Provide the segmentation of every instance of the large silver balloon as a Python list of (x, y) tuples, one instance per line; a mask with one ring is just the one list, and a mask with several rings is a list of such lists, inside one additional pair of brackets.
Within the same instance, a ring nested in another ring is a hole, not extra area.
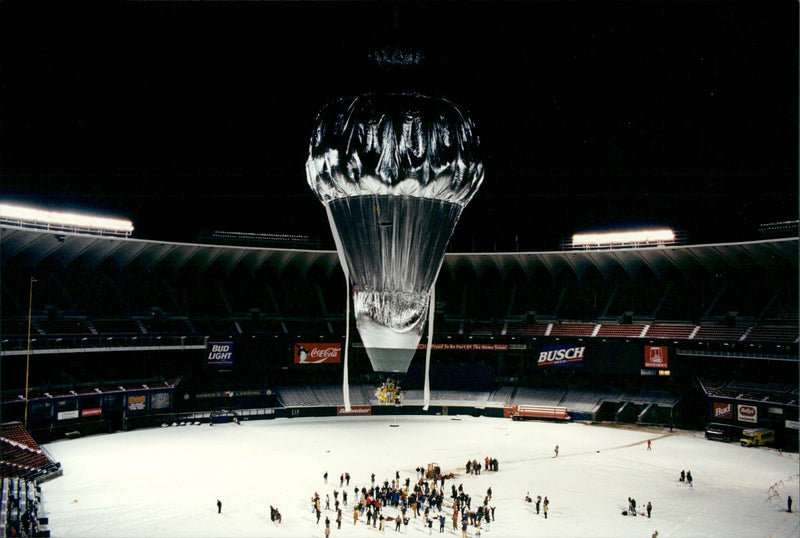
[(406, 372), (424, 332), (431, 292), (443, 260), (447, 245), (463, 209), (475, 194), (485, 175), (472, 122), (451, 101), (412, 93), (393, 94), (370, 94), (340, 99), (324, 107), (318, 115), (311, 139), (306, 171), (308, 183), (326, 209), (341, 262), (352, 286), (353, 307), (359, 333), (375, 372)]

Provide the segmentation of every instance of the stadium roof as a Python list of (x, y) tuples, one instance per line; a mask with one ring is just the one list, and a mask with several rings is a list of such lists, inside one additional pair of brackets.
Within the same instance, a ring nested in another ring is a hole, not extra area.
[[(165, 242), (74, 233), (53, 232), (3, 225), (0, 229), (0, 259), (3, 265), (36, 265), (48, 260), (65, 267), (80, 264), (93, 268), (105, 263), (123, 269), (134, 262), (149, 268), (168, 266), (176, 272), (189, 266), (202, 272), (214, 266), (229, 273), (238, 268), (256, 272), (267, 265), (279, 273), (289, 266), (298, 269), (304, 274), (312, 267), (319, 267), (328, 275), (340, 266), (337, 252), (329, 250), (302, 250)], [(499, 270), (503, 277), (516, 269), (532, 275), (543, 270), (553, 276), (569, 271), (579, 280), (594, 271), (607, 278), (622, 270), (633, 279), (643, 272), (660, 276), (677, 273), (688, 277), (703, 273), (735, 276), (753, 270), (772, 268), (797, 272), (799, 239), (794, 237), (751, 242), (648, 248), (632, 248), (558, 252), (450, 253), (445, 256), (443, 269), (454, 275), (463, 267), (480, 275), (489, 268)]]

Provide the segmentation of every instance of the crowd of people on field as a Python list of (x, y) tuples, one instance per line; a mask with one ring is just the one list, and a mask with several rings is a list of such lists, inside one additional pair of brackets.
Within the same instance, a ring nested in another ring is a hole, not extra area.
[[(353, 485), (348, 505), (349, 473), (341, 473), (338, 489), (333, 489), (332, 494), (316, 492), (310, 497), (312, 513), (317, 524), (324, 522), (326, 538), (330, 534), (332, 522), (327, 512), (331, 512), (337, 529), (341, 529), (344, 510), (351, 511), (353, 525), (366, 524), (384, 533), (387, 527), (399, 532), (406, 531), (410, 525), (421, 526), (431, 534), (435, 528), (443, 534), (449, 520), (453, 530), (461, 530), (464, 538), (471, 528), (475, 536), (480, 535), (480, 529), (488, 529), (494, 520), (495, 508), (492, 504), (492, 487), (487, 489), (481, 502), (475, 503), (472, 496), (464, 490), (463, 484), (453, 483), (454, 473), (443, 474), (438, 466), (431, 467), (436, 471), (429, 472), (430, 466), (418, 466), (415, 477), (408, 476), (402, 477), (397, 470), (391, 478), (387, 477), (381, 482), (377, 481), (375, 473), (369, 475), (369, 484)], [(480, 474), (480, 463), (470, 459), (468, 473)], [(497, 469), (496, 459), (486, 457), (485, 463), (489, 469)], [(328, 471), (323, 474), (324, 485), (328, 485)], [(445, 485), (449, 479), (449, 491)]]
[[(492, 503), (492, 487), (487, 489), (480, 503), (473, 503), (473, 497), (465, 491), (463, 485), (454, 483), (455, 473), (443, 474), (438, 464), (416, 467), (416, 477), (407, 476), (402, 479), (399, 471), (395, 471), (393, 478), (377, 482), (375, 473), (369, 474), (369, 485), (354, 486), (352, 490), (352, 502), (348, 505), (348, 493), (351, 477), (349, 472), (340, 473), (339, 487), (332, 490), (333, 504), (330, 493), (325, 493), (324, 500), (318, 491), (311, 496), (311, 509), (317, 524), (324, 520), (326, 538), (330, 535), (332, 523), (328, 513), (332, 511), (337, 530), (341, 529), (344, 510), (352, 510), (353, 525), (366, 524), (384, 533), (388, 523), (396, 531), (406, 530), (413, 521), (420, 520), (419, 524), (431, 534), (435, 525), (439, 533), (444, 533), (449, 519), (454, 531), (462, 530), (462, 538), (467, 538), (470, 527), (474, 528), (473, 534), (480, 537), (481, 529), (488, 530), (495, 519), (495, 507)], [(483, 462), (469, 458), (465, 465), (466, 474), (480, 475), (482, 469), (496, 471), (499, 467), (497, 459), (486, 456)], [(536, 495), (535, 500), (528, 491), (524, 499), (526, 503), (532, 503), (537, 515), (541, 514), (547, 520), (550, 502), (547, 496)], [(627, 510), (623, 510), (622, 515), (639, 515), (651, 517), (652, 503), (648, 502), (643, 512), (637, 512), (636, 500), (629, 496)], [(270, 505), (270, 519), (276, 526), (282, 522), (282, 517), (277, 507)], [(681, 470), (679, 481), (692, 484), (691, 471)], [(323, 483), (327, 487), (329, 474), (326, 470), (323, 475)], [(217, 503), (218, 513), (222, 512), (222, 504), (218, 499)], [(450, 479), (449, 493), (444, 485)], [(791, 499), (787, 509), (791, 512)]]

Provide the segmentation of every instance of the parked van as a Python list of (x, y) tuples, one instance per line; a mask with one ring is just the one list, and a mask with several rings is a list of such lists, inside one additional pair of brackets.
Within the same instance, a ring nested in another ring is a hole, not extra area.
[(757, 428), (755, 429), (747, 429), (743, 430), (740, 442), (742, 446), (759, 446), (772, 444), (775, 440), (775, 434), (774, 430), (765, 428)]
[(725, 442), (730, 442), (740, 437), (737, 433), (734, 428), (726, 425), (712, 423), (708, 425), (705, 433), (705, 437), (710, 440), (713, 440)]

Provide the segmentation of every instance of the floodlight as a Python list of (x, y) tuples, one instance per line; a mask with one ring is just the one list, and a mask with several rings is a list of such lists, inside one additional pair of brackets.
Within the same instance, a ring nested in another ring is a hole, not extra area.
[(54, 229), (70, 231), (83, 231), (102, 234), (106, 233), (111, 234), (129, 236), (133, 231), (133, 225), (131, 221), (122, 219), (99, 217), (76, 213), (44, 210), (23, 206), (0, 203), (0, 221), (37, 228)]
[(665, 228), (659, 229), (649, 229), (630, 231), (617, 231), (598, 233), (591, 233), (577, 234), (573, 235), (572, 240), (573, 246), (604, 246), (613, 244), (622, 245), (655, 244), (669, 242), (674, 242), (676, 238), (674, 230)]

